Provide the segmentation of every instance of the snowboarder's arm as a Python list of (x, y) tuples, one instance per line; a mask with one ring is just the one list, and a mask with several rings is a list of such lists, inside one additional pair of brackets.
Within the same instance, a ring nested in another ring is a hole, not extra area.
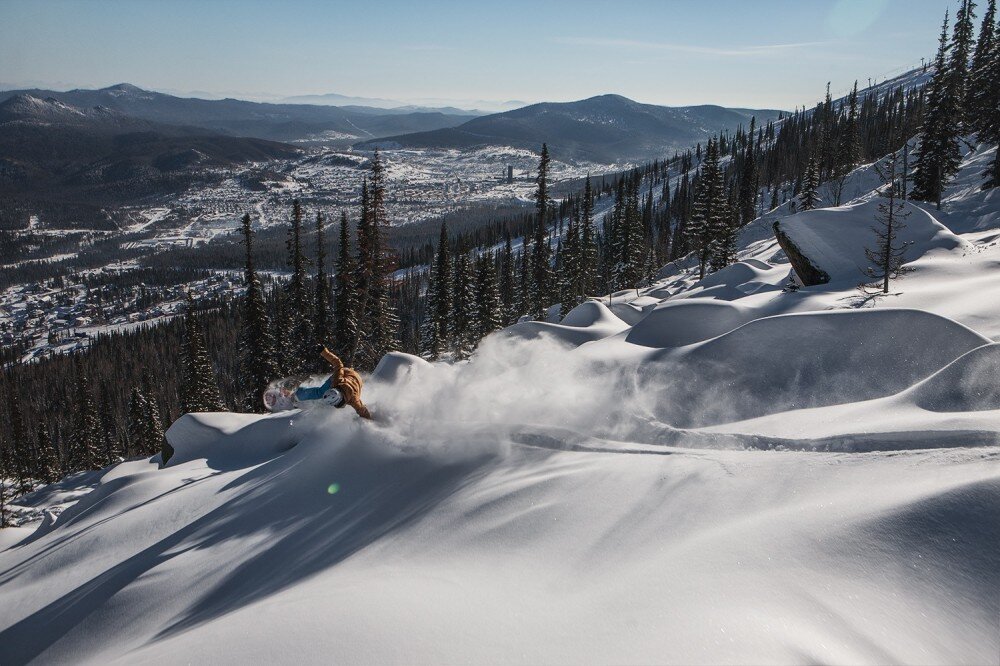
[(332, 367), (333, 375), (335, 379), (340, 377), (341, 371), (344, 365), (340, 358), (330, 351), (323, 345), (319, 353)]

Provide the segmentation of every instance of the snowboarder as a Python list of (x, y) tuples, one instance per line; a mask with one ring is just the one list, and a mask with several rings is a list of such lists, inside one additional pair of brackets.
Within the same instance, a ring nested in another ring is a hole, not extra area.
[(322, 344), (318, 344), (316, 348), (318, 354), (324, 358), (332, 367), (333, 371), (330, 380), (332, 386), (340, 395), (340, 400), (332, 402), (334, 407), (339, 408), (349, 405), (363, 418), (372, 419), (370, 412), (361, 400), (361, 394), (363, 383), (361, 377), (357, 371), (351, 368), (345, 367), (340, 358), (330, 351)]

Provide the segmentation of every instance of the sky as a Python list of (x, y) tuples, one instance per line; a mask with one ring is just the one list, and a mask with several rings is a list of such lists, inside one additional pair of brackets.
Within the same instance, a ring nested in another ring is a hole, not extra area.
[(811, 104), (822, 97), (827, 80), (834, 94), (847, 91), (854, 81), (881, 80), (932, 58), (945, 8), (954, 8), (958, 0), (685, 0), (619, 1), (507, 0), (342, 2), (338, 0), (0, 0), (0, 88), (40, 87), (58, 89), (102, 87), (122, 82), (175, 94), (275, 101), (287, 96), (329, 93), (481, 108), (504, 101), (567, 101), (613, 92), (647, 103), (678, 105), (711, 103), (729, 106), (788, 109)]

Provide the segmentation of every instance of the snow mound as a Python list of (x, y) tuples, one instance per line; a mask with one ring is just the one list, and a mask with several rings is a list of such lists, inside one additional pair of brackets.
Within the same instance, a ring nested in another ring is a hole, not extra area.
[(964, 354), (991, 341), (950, 319), (919, 310), (882, 309), (878, 310), (849, 310), (780, 315), (755, 320), (730, 332), (697, 345), (676, 350), (663, 349), (652, 356), (661, 363), (648, 363), (639, 370), (650, 391), (650, 410), (661, 420), (678, 427), (699, 427), (752, 418), (791, 409), (846, 403), (887, 396), (901, 391), (922, 380)]
[[(856, 283), (864, 280), (864, 271), (870, 264), (865, 255), (865, 248), (873, 245), (875, 218), (878, 202), (877, 198), (860, 203), (841, 207), (804, 211), (780, 220), (775, 225), (776, 231), (798, 276), (807, 284), (815, 284), (827, 281), (851, 281)], [(900, 242), (912, 243), (904, 256), (906, 263), (912, 262), (931, 250), (940, 248), (952, 251), (968, 244), (950, 231), (929, 213), (916, 205), (905, 203), (905, 209), (909, 214), (905, 221), (906, 227), (899, 235)], [(809, 280), (809, 273), (815, 271), (826, 275), (827, 279)], [(795, 248), (785, 247), (789, 241)]]
[(218, 469), (236, 469), (273, 456), (295, 445), (294, 430), (288, 427), (298, 412), (257, 415), (212, 412), (185, 414), (175, 421), (165, 433), (167, 441), (175, 451), (166, 465), (173, 466), (199, 459), (206, 459), (209, 466)]
[(372, 373), (371, 380), (391, 384), (407, 383), (417, 378), (422, 373), (432, 366), (429, 362), (417, 356), (401, 352), (391, 352), (384, 355)]
[(598, 325), (603, 326), (621, 326), (624, 322), (602, 303), (595, 301), (587, 301), (575, 307), (564, 317), (561, 323), (566, 326), (587, 327)]
[(669, 301), (656, 307), (643, 319), (633, 327), (626, 337), (627, 342), (638, 345), (657, 348), (678, 347), (695, 343), (724, 334), (754, 319), (754, 311), (749, 308), (725, 301), (710, 299), (685, 299), (676, 301)]
[(604, 305), (594, 302), (587, 302), (573, 309), (560, 324), (536, 321), (524, 321), (513, 325), (499, 332), (498, 336), (516, 339), (529, 340), (540, 338), (550, 338), (566, 346), (576, 347), (586, 343), (616, 335), (627, 329), (629, 325)]
[(920, 408), (936, 412), (960, 412), (994, 410), (1000, 409), (1000, 344), (988, 344), (970, 351), (911, 389), (906, 395)]
[(640, 321), (646, 314), (643, 308), (639, 307), (623, 302), (614, 302), (610, 307), (611, 312), (620, 319), (630, 326), (634, 325)]

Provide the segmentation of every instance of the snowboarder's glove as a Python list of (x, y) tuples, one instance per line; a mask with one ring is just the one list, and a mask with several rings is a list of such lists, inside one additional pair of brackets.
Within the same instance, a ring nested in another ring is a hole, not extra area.
[(325, 348), (325, 345), (321, 343), (317, 343), (314, 348), (314, 350), (315, 354), (320, 355), (321, 355)]

